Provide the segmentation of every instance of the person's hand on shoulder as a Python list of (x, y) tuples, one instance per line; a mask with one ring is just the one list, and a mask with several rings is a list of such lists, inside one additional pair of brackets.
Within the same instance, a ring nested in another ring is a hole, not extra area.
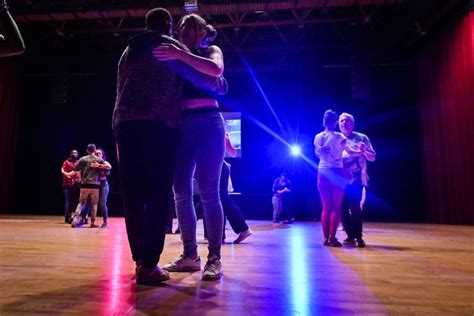
[(153, 55), (157, 60), (164, 61), (177, 60), (181, 59), (182, 55), (185, 51), (170, 43), (166, 43), (159, 46), (153, 49)]

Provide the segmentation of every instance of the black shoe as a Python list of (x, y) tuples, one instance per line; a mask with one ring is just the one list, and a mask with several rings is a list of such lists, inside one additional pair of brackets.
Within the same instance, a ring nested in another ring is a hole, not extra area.
[(330, 238), (328, 246), (329, 245), (331, 247), (342, 247), (342, 244), (336, 239), (338, 238)]
[(140, 285), (158, 286), (162, 284), (162, 282), (169, 280), (170, 276), (168, 272), (159, 268), (158, 266), (151, 268), (146, 268), (142, 266), (138, 266), (136, 269), (136, 283)]
[(294, 222), (294, 219), (289, 219), (291, 220), (285, 220), (281, 223), (286, 224), (290, 224)]
[(323, 243), (323, 246), (329, 246), (329, 240), (327, 239), (325, 239)]
[(235, 239), (233, 243), (235, 244), (239, 244), (251, 235), (252, 235), (252, 232), (250, 228), (248, 228), (248, 229), (240, 233), (236, 239)]
[(357, 241), (357, 247), (362, 248), (366, 247), (366, 243), (365, 242), (362, 238), (358, 238)]
[(350, 237), (346, 238), (347, 239), (343, 240), (343, 244), (346, 245), (355, 246), (356, 244), (355, 240), (353, 239), (355, 238), (348, 238)]
[(179, 226), (175, 231), (174, 233), (176, 234), (180, 234), (180, 231), (181, 233)]

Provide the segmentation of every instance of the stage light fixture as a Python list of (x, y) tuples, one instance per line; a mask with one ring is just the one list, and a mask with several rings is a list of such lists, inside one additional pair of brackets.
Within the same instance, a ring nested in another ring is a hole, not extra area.
[(290, 148), (290, 151), (293, 156), (299, 156), (301, 154), (301, 150), (300, 146), (296, 145), (292, 145)]
[(184, 1), (184, 10), (188, 13), (193, 12), (197, 12), (198, 10), (198, 0), (188, 0)]

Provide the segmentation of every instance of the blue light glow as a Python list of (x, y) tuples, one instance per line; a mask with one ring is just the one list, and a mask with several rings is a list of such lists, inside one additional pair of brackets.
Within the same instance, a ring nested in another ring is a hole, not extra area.
[(299, 156), (301, 154), (301, 150), (300, 146), (296, 145), (292, 145), (290, 148), (291, 154), (294, 156)]

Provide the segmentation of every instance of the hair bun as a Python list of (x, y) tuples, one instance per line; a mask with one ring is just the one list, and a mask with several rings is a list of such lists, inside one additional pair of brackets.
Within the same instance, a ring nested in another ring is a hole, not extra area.
[(207, 27), (207, 32), (206, 39), (207, 37), (207, 42), (212, 42), (216, 39), (217, 35), (217, 31), (213, 26), (208, 24)]

